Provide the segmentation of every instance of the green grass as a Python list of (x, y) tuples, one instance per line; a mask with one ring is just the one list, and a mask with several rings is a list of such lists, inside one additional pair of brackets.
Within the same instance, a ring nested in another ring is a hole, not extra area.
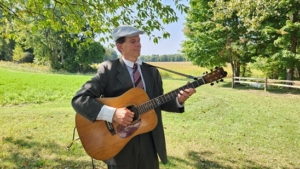
[(83, 82), (91, 78), (91, 75), (87, 76), (81, 75), (71, 75), (55, 74), (43, 73), (27, 72), (23, 72), (11, 70), (0, 68), (0, 75), (1, 73), (0, 82), (0, 105), (15, 105), (35, 103), (42, 103), (60, 100), (64, 100), (71, 99), (73, 94), (79, 89)]
[[(163, 116), (169, 161), (167, 165), (161, 165), (161, 169), (242, 168), (300, 168), (300, 106), (299, 102), (300, 92), (296, 90), (284, 90), (272, 89), (265, 93), (262, 89), (256, 89), (242, 86), (232, 90), (229, 77), (224, 83), (220, 83), (213, 86), (205, 85), (199, 87), (196, 94), (185, 103), (186, 113), (180, 114), (163, 112)], [(1, 107), (0, 116), (0, 168), (91, 168), (91, 160), (85, 152), (79, 141), (75, 141), (71, 149), (66, 149), (72, 139), (73, 130), (75, 123), (75, 113), (70, 104), (71, 98), (86, 80), (90, 79), (92, 75), (78, 75), (43, 73), (39, 70), (27, 72), (25, 68), (17, 72), (15, 68), (2, 66), (3, 62), (0, 66), (0, 103)], [(185, 79), (173, 79), (169, 77), (164, 80), (165, 92), (173, 90), (192, 80)], [(96, 161), (96, 168), (106, 168), (102, 161)], [(183, 67), (182, 72), (187, 72)]]

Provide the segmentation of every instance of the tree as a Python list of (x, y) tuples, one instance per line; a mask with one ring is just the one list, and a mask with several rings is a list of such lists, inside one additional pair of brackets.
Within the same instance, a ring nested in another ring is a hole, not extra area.
[(110, 48), (105, 48), (105, 52), (104, 59), (105, 60), (115, 59), (118, 58), (118, 55), (116, 51)]
[[(28, 24), (27, 16), (33, 21), (34, 19), (36, 23), (32, 28), (33, 32), (50, 28), (56, 32), (61, 31), (76, 35), (82, 34), (86, 39), (93, 39), (96, 33), (100, 35), (100, 42), (107, 42), (111, 37), (110, 33), (112, 29), (122, 24), (130, 24), (142, 29), (157, 43), (160, 38), (167, 38), (171, 35), (164, 29), (163, 25), (178, 21), (176, 14), (170, 5), (165, 5), (160, 1), (156, 0), (152, 1), (140, 1), (136, 0), (126, 1), (113, 1), (109, 0), (97, 1), (58, 0), (50, 1), (43, 1), (29, 0), (25, 1), (13, 0), (3, 0), (0, 4), (2, 15), (2, 23), (13, 22), (17, 25)], [(187, 11), (188, 7), (180, 3), (180, 0), (173, 0), (177, 9), (183, 12)], [(151, 35), (154, 30), (162, 31), (162, 37)], [(76, 39), (69, 38), (69, 40), (74, 40)]]
[(18, 62), (24, 58), (24, 54), (23, 50), (20, 45), (16, 45), (14, 50), (13, 51), (13, 61), (14, 61)]
[[(49, 65), (55, 70), (59, 70), (63, 69), (72, 72), (86, 72), (91, 70), (91, 64), (97, 62), (101, 62), (103, 59), (103, 46), (98, 43), (93, 39), (86, 40), (86, 36), (79, 34), (74, 37), (74, 35), (62, 30), (58, 31), (53, 30), (51, 26), (45, 27), (41, 30), (37, 30), (34, 32), (31, 31), (33, 26), (38, 24), (37, 21), (33, 21), (27, 24), (21, 24), (17, 25), (14, 21), (8, 21), (7, 24), (3, 24), (2, 30), (7, 30), (1, 36), (7, 39), (13, 39), (25, 52), (22, 60), (16, 57), (17, 55), (14, 56), (15, 60), (18, 59), (18, 61), (27, 61), (33, 58), (32, 52), (34, 55), (34, 63), (40, 64)], [(23, 19), (27, 21), (31, 19), (28, 17)], [(75, 62), (75, 60), (80, 60), (82, 63)], [(74, 41), (70, 41), (69, 39), (74, 39)], [(86, 48), (81, 47), (86, 45)], [(96, 54), (92, 57), (91, 54)], [(8, 29), (4, 29), (7, 27)]]
[[(299, 75), (300, 60), (299, 49), (300, 25), (299, 14), (300, 16), (299, 8), (300, 4), (299, 0), (275, 0), (271, 1), (267, 0), (250, 0), (238, 1), (230, 0), (230, 9), (238, 11), (238, 16), (243, 19), (243, 21), (248, 28), (259, 33), (260, 35), (256, 37), (256, 44), (260, 49), (257, 54), (262, 57), (266, 57), (269, 61), (270, 65), (274, 65), (273, 62), (278, 67), (282, 67), (286, 73), (285, 78), (289, 80), (293, 80), (293, 73), (297, 71)], [(280, 75), (282, 78), (282, 71)], [(272, 69), (269, 70), (274, 70), (276, 67)]]
[(98, 63), (103, 60), (104, 54), (105, 54), (105, 50), (102, 45), (98, 42), (92, 42), (88, 43), (83, 43), (79, 44), (76, 48), (68, 48), (73, 51), (74, 51), (72, 55), (68, 55), (68, 56), (64, 61), (62, 64), (62, 68), (70, 72), (87, 72), (94, 71), (95, 67), (93, 67), (93, 63)]
[(15, 45), (15, 41), (11, 40), (7, 40), (7, 39), (0, 38), (0, 60), (8, 61), (12, 61), (13, 50)]
[[(300, 67), (300, 56), (298, 51), (299, 47), (300, 28), (299, 19), (299, 0), (276, 0), (272, 1), (264, 0), (246, 0), (242, 1), (230, 0), (218, 0), (214, 1), (204, 0), (199, 1), (191, 0), (191, 9), (188, 13), (185, 34), (188, 39), (183, 43), (183, 51), (189, 59), (201, 66), (207, 66), (216, 65), (228, 62), (231, 63), (234, 75), (238, 77), (240, 65), (244, 67), (247, 63), (258, 61), (268, 67), (268, 71), (282, 68), (281, 72), (276, 77), (282, 77), (282, 71), (287, 72), (286, 78), (292, 81), (293, 72), (300, 72), (296, 70)], [(266, 58), (270, 62), (262, 62), (261, 57)]]
[(237, 17), (236, 11), (228, 12), (226, 6), (226, 2), (222, 1), (195, 0), (190, 2), (191, 8), (187, 15), (187, 19), (185, 33), (187, 40), (183, 44), (183, 48), (182, 52), (186, 54), (187, 58), (192, 61), (197, 65), (204, 67), (224, 66), (227, 62), (231, 64), (232, 70), (234, 76), (239, 76), (240, 72), (240, 65), (246, 65), (251, 59), (252, 52), (247, 47), (248, 42), (244, 40), (247, 31), (238, 15)]

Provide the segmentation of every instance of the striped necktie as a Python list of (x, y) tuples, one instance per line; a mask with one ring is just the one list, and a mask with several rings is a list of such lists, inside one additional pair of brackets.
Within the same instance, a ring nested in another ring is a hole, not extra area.
[(143, 83), (141, 77), (141, 75), (138, 69), (138, 65), (135, 63), (133, 67), (133, 73), (134, 85), (135, 87), (139, 87), (143, 89), (144, 89)]

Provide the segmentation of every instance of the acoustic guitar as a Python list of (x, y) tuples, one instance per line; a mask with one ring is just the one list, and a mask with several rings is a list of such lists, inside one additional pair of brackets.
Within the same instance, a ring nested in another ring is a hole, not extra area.
[(115, 122), (111, 123), (103, 120), (96, 120), (95, 122), (91, 122), (77, 112), (75, 118), (78, 134), (81, 142), (87, 154), (94, 159), (99, 160), (106, 160), (111, 158), (118, 154), (122, 149), (131, 139), (137, 135), (151, 131), (157, 126), (157, 117), (154, 108), (155, 108), (177, 97), (179, 91), (189, 88), (195, 88), (205, 84), (214, 82), (227, 76), (227, 72), (222, 69), (224, 68), (217, 68), (217, 69), (186, 85), (165, 94), (157, 97), (150, 100), (148, 96), (144, 90), (140, 88), (132, 88), (120, 96), (109, 98), (98, 98), (99, 101), (106, 105), (117, 108), (126, 107), (131, 110), (134, 114), (133, 122), (129, 126), (125, 127)]

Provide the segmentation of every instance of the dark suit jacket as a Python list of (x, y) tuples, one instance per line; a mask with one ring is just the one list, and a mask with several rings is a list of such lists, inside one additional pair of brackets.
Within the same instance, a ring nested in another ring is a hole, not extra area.
[[(103, 105), (103, 104), (96, 100), (96, 98), (103, 97), (114, 97), (122, 95), (125, 92), (133, 87), (133, 84), (131, 80), (131, 77), (127, 69), (126, 65), (121, 58), (113, 60), (107, 61), (100, 64), (97, 74), (90, 80), (85, 83), (82, 87), (76, 94), (72, 100), (72, 105), (76, 112), (79, 113), (91, 121), (95, 121), (98, 114)], [(167, 158), (165, 141), (163, 125), (162, 120), (161, 110), (173, 112), (182, 112), (185, 110), (182, 108), (178, 108), (175, 99), (174, 99), (154, 109), (158, 118), (158, 122), (157, 126), (153, 129), (151, 133), (154, 141), (156, 150), (162, 162), (165, 163), (167, 162)], [(142, 64), (141, 67), (142, 73), (146, 86), (146, 92), (151, 100), (152, 99), (163, 94), (162, 80), (160, 75), (157, 69), (144, 64)], [(117, 155), (116, 158), (126, 161), (132, 145), (129, 144), (125, 146), (121, 152), (124, 154)], [(114, 160), (112, 160), (107, 162), (114, 165)]]

